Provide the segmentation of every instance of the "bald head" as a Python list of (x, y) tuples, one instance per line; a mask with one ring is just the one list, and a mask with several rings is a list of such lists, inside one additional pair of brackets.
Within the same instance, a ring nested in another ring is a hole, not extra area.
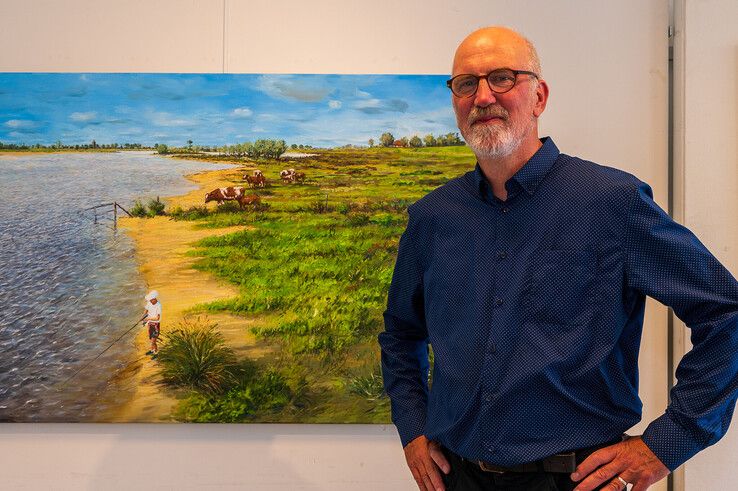
[[(493, 57), (500, 60), (500, 67), (533, 71), (540, 76), (541, 72), (540, 62), (535, 48), (529, 40), (515, 31), (506, 27), (498, 26), (492, 26), (479, 29), (468, 35), (460, 44), (455, 53), (452, 70), (452, 74), (469, 73), (466, 67), (472, 65), (481, 60), (488, 60)], [(510, 66), (514, 63), (518, 66)]]

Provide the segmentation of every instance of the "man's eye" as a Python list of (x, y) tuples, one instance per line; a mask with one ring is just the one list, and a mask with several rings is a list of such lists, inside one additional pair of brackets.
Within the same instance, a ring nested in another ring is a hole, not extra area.
[(460, 89), (470, 88), (476, 85), (476, 79), (469, 77), (471, 78), (466, 78), (459, 81), (458, 86)]
[(499, 75), (491, 75), (489, 78), (492, 84), (497, 85), (508, 85), (509, 83), (514, 81), (514, 77), (512, 77), (508, 75), (501, 74)]

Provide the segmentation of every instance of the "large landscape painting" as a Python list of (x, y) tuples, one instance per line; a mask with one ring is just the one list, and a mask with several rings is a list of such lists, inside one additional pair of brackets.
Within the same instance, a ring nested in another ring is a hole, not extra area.
[[(474, 156), (459, 138), (443, 76), (335, 75), (70, 74), (0, 73), (0, 410), (0, 422), (87, 421), (116, 422), (389, 422), (389, 404), (382, 387), (377, 340), (399, 240), (407, 220), (407, 207), (424, 194), (474, 167)], [(162, 310), (157, 350), (152, 350), (147, 327), (142, 324), (147, 294), (155, 290)]]

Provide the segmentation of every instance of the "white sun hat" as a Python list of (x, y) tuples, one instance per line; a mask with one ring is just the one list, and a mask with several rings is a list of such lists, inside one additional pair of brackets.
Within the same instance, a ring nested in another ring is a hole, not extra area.
[(145, 297), (145, 298), (147, 301), (151, 301), (152, 299), (157, 298), (158, 300), (158, 291), (154, 290), (151, 290)]

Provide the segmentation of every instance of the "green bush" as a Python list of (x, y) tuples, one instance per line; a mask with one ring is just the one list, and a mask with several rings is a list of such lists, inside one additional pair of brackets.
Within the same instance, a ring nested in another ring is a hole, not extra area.
[(147, 211), (145, 206), (140, 200), (136, 200), (133, 206), (130, 210), (130, 214), (135, 217), (143, 217), (147, 216)]
[(185, 210), (178, 206), (169, 211), (169, 216), (176, 220), (196, 220), (207, 217), (211, 214), (206, 206), (192, 206)]
[(158, 197), (155, 199), (151, 199), (148, 204), (148, 209), (147, 216), (152, 217), (164, 214), (165, 204), (160, 201)]
[(367, 225), (370, 221), (370, 216), (365, 213), (352, 213), (347, 216), (347, 221), (350, 226), (354, 227)]
[(192, 319), (184, 318), (170, 334), (164, 336), (165, 343), (160, 352), (159, 357), (162, 367), (162, 375), (165, 383), (178, 386), (186, 386), (205, 393), (213, 394), (222, 392), (234, 380), (232, 372), (235, 357), (233, 351), (225, 345), (223, 337), (217, 330), (217, 324), (201, 318)]
[(310, 203), (309, 208), (313, 213), (326, 213), (332, 211), (333, 208), (329, 205), (326, 198), (322, 198), (317, 200)]
[(373, 223), (378, 225), (387, 227), (396, 225), (403, 222), (403, 218), (399, 218), (391, 214), (387, 213), (380, 213), (371, 217), (369, 221)]
[(185, 401), (178, 411), (178, 415), (188, 421), (203, 422), (218, 422), (233, 423), (243, 421), (253, 416), (258, 412), (267, 412), (279, 410), (293, 401), (297, 397), (288, 384), (285, 376), (274, 369), (270, 368), (264, 372), (241, 382), (222, 396), (195, 394)]

